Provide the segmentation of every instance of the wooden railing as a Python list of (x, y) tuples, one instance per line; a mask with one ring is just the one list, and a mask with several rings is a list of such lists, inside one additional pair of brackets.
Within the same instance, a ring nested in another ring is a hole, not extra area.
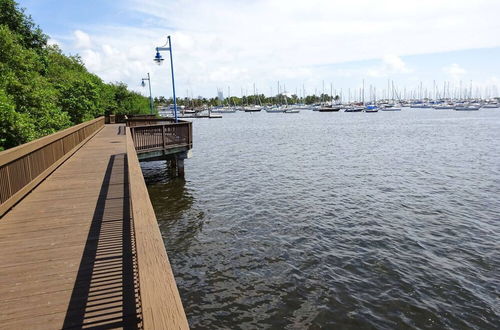
[(172, 122), (143, 126), (133, 126), (129, 128), (138, 153), (159, 150), (164, 150), (179, 147), (186, 147), (191, 150), (192, 146), (192, 122), (186, 121), (179, 121), (178, 123)]
[(75, 126), (8, 150), (0, 152), (0, 217), (21, 199), (77, 150), (81, 146), (104, 126), (104, 116)]
[(131, 128), (126, 128), (126, 140), (130, 198), (131, 204), (131, 213), (134, 227), (139, 287), (139, 293), (144, 329), (188, 329), (189, 327), (165, 248), (162, 236), (159, 229), (157, 221), (148, 193), (139, 163), (131, 133)]
[(173, 123), (175, 122), (175, 120), (171, 118), (152, 118), (150, 117), (142, 118), (132, 117), (134, 118), (129, 118), (125, 120), (126, 126), (129, 127), (155, 125)]

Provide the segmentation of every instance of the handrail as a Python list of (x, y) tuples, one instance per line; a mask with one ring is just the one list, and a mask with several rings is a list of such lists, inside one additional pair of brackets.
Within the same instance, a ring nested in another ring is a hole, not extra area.
[(171, 118), (127, 118), (125, 122), (127, 127), (141, 126), (150, 125), (155, 125), (162, 122), (167, 123), (175, 123), (175, 120)]
[(135, 146), (137, 152), (147, 152), (160, 149), (166, 150), (171, 148), (182, 147), (192, 148), (192, 122), (188, 121), (183, 121), (176, 123), (170, 123), (129, 127)]
[(135, 244), (136, 250), (140, 300), (143, 324), (144, 329), (188, 329), (189, 327), (184, 310), (165, 248), (163, 240), (144, 180), (131, 134), (131, 129), (126, 127), (126, 144), (128, 168), (131, 211), (135, 236)]
[(104, 126), (104, 116), (99, 118), (86, 122), (77, 125), (19, 146), (0, 152), (0, 217), (6, 212), (36, 186), (94, 135)]

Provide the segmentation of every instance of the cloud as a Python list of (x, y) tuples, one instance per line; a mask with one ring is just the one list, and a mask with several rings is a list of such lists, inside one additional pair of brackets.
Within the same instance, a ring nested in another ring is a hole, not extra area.
[(399, 57), (395, 55), (387, 55), (385, 56), (384, 56), (382, 60), (383, 60), (384, 66), (387, 72), (392, 73), (408, 73), (413, 72), (407, 66), (405, 62)]
[(399, 56), (393, 55), (386, 55), (382, 57), (381, 64), (377, 66), (367, 69), (367, 75), (371, 77), (385, 77), (392, 76), (400, 74), (407, 74), (413, 72)]
[(80, 30), (77, 30), (73, 32), (75, 45), (75, 48), (80, 49), (86, 49), (91, 47), (92, 45), (90, 36), (86, 33)]
[[(388, 0), (355, 0), (338, 2), (317, 0), (301, 1), (286, 0), (250, 1), (217, 0), (209, 1), (183, 0), (126, 0), (116, 5), (139, 18), (140, 23), (134, 26), (106, 25), (88, 27), (73, 32), (74, 49), (79, 52), (89, 68), (107, 81), (122, 80), (137, 89), (142, 75), (151, 72), (153, 93), (167, 95), (171, 89), (168, 62), (161, 67), (153, 66), (154, 47), (164, 44), (168, 34), (172, 35), (176, 78), (179, 90), (191, 89), (194, 94), (213, 95), (218, 87), (231, 84), (233, 89), (247, 88), (255, 82), (260, 90), (267, 90), (278, 80), (287, 80), (287, 86), (294, 88), (305, 82), (312, 88), (321, 86), (321, 81), (351, 77), (385, 77), (415, 72), (402, 59), (409, 55), (443, 52), (464, 49), (500, 46), (497, 36), (500, 26), (497, 14), (500, 10), (500, 2), (495, 0), (468, 1), (464, 0), (414, 0), (410, 1)], [(381, 59), (381, 63), (358, 69), (345, 69), (338, 77), (324, 68), (333, 63)]]
[(443, 67), (443, 71), (447, 74), (454, 80), (459, 80), (460, 77), (466, 74), (467, 71), (459, 65), (456, 63), (451, 64), (451, 65)]

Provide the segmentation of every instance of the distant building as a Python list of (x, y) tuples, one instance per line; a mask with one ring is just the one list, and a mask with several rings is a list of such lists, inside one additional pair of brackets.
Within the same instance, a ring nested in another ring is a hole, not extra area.
[(224, 98), (222, 90), (218, 90), (217, 93), (217, 97), (221, 102), (224, 101)]

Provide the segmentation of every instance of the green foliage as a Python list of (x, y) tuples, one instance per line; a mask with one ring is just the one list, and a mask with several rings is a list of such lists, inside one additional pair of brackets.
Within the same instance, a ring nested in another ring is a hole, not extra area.
[[(191, 108), (196, 108), (206, 106), (219, 106), (223, 105), (227, 106), (229, 101), (229, 106), (243, 106), (257, 104), (264, 105), (285, 104), (298, 104), (296, 103), (314, 104), (322, 102), (331, 102), (332, 100), (339, 101), (341, 97), (337, 95), (333, 97), (327, 94), (323, 94), (319, 96), (315, 95), (309, 95), (303, 98), (301, 98), (294, 94), (290, 95), (280, 94), (276, 96), (267, 97), (263, 94), (253, 95), (239, 97), (233, 96), (226, 98), (222, 103), (216, 98), (195, 98), (197, 99), (189, 98), (178, 98), (176, 103), (180, 106), (183, 106)], [(174, 103), (172, 98), (166, 99), (163, 95), (159, 97), (155, 97), (154, 104), (167, 106)]]
[(79, 56), (65, 56), (57, 46), (48, 46), (46, 36), (13, 0), (0, 0), (0, 78), (0, 146), (0, 150), (18, 145), (82, 122), (106, 114), (116, 114), (149, 113), (149, 99), (137, 93), (128, 91), (126, 85), (121, 83), (106, 84), (97, 76), (88, 72)]
[(30, 16), (26, 16), (23, 9), (19, 8), (18, 4), (13, 0), (0, 0), (0, 24), (4, 25), (11, 31), (19, 36), (21, 45), (27, 48), (36, 49), (41, 49), (46, 45), (48, 37), (35, 25)]
[[(0, 150), (1, 150), (15, 146), (20, 143), (24, 143), (35, 138), (35, 127), (33, 122), (29, 120), (29, 116), (16, 112), (14, 103), (8, 96), (3, 89), (0, 89)], [(24, 140), (20, 140), (21, 137)]]
[(121, 114), (146, 114), (150, 112), (149, 99), (144, 97), (138, 93), (132, 92), (127, 90), (127, 85), (121, 83), (110, 84), (114, 91), (115, 98), (114, 99), (117, 105), (117, 109), (114, 113)]

